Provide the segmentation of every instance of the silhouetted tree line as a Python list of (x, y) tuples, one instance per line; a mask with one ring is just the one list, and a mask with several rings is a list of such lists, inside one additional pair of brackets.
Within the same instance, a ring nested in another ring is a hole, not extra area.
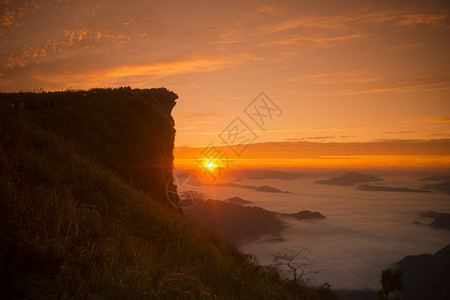
[(38, 89), (33, 92), (29, 91), (10, 94), (12, 93), (0, 93), (0, 109), (4, 109), (11, 112), (16, 113), (20, 111), (28, 110), (32, 111), (42, 109), (51, 109), (59, 107), (64, 107), (73, 101), (79, 101), (80, 98), (88, 98), (96, 96), (104, 97), (113, 94), (140, 95), (144, 97), (150, 97), (158, 101), (170, 112), (173, 108), (175, 104), (175, 99), (179, 97), (174, 93), (164, 88), (140, 89), (134, 89), (129, 86), (122, 86), (115, 88), (96, 88), (85, 91), (86, 90), (77, 90), (69, 89), (62, 91), (47, 92), (42, 89)]
[(381, 278), (380, 283), (381, 281), (382, 287), (378, 293), (378, 300), (385, 300), (390, 299), (389, 294), (395, 293), (392, 299), (396, 299), (400, 300), (401, 299), (398, 295), (397, 292), (403, 289), (402, 278), (403, 275), (401, 270), (393, 270), (389, 268), (382, 271)]

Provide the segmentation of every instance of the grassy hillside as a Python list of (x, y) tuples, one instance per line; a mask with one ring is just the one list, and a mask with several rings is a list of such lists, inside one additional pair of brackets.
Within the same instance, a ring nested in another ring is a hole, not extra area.
[[(73, 299), (336, 299), (335, 293), (325, 288), (298, 288), (281, 279), (275, 271), (265, 269), (249, 261), (234, 247), (190, 221), (165, 202), (164, 187), (172, 171), (174, 131), (174, 123), (170, 113), (177, 95), (164, 89), (134, 90), (122, 89), (48, 93), (0, 94), (0, 243), (0, 295), (6, 299), (40, 298)], [(9, 104), (23, 102), (23, 108), (12, 110)]]

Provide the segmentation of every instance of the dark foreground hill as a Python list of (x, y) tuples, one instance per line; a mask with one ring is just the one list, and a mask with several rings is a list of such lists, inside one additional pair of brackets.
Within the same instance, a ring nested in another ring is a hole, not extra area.
[(404, 258), (397, 263), (397, 267), (402, 271), (403, 275), (402, 283), (404, 287), (400, 294), (402, 299), (415, 300), (429, 299), (442, 300), (450, 299), (450, 244), (434, 254), (411, 255)]
[(174, 127), (171, 111), (177, 95), (164, 89), (138, 90), (122, 88), (48, 93), (0, 94), (0, 225), (0, 294), (2, 299), (192, 299), (335, 299), (335, 293), (325, 288), (299, 288), (282, 279), (275, 271), (265, 269), (248, 261), (236, 248), (198, 226), (168, 205), (164, 195), (164, 187), (172, 172)]
[(184, 210), (184, 214), (205, 228), (214, 232), (228, 241), (234, 244), (239, 244), (249, 240), (256, 239), (263, 235), (278, 235), (284, 227), (282, 220), (278, 218), (276, 214), (259, 207), (254, 206), (250, 207), (223, 201), (209, 199), (208, 201), (200, 200), (197, 205)]
[[(226, 240), (236, 245), (257, 239), (263, 236), (275, 236), (280, 239), (279, 234), (286, 226), (283, 217), (294, 218), (300, 220), (320, 219), (325, 217), (320, 213), (307, 210), (300, 211), (296, 213), (280, 213), (269, 211), (260, 207), (252, 206), (244, 206), (240, 204), (227, 201), (229, 200), (224, 201), (208, 199), (208, 200), (200, 200), (195, 206), (184, 209), (184, 214), (191, 219), (203, 227), (216, 233)], [(240, 197), (230, 198), (231, 199), (237, 199), (243, 200)]]

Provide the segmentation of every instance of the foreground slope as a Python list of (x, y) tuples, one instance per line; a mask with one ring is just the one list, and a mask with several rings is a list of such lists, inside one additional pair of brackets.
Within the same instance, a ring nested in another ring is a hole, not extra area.
[[(3, 105), (0, 110), (0, 294), (7, 299), (48, 297), (86, 299), (238, 299), (291, 299), (334, 299), (336, 294), (325, 288), (298, 288), (281, 279), (275, 271), (267, 270), (249, 261), (234, 247), (195, 224), (165, 202), (164, 187), (172, 172), (174, 129), (170, 113), (177, 95), (164, 89), (141, 90), (117, 89), (35, 94), (0, 94)], [(10, 105), (13, 101), (24, 103), (22, 109), (11, 109)]]

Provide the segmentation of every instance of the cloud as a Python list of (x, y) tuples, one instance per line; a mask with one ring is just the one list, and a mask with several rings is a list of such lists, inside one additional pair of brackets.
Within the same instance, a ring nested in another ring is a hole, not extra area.
[[(430, 140), (381, 140), (370, 142), (347, 142), (295, 141), (255, 143), (248, 148), (242, 158), (229, 157), (233, 162), (233, 166), (284, 166), (288, 167), (296, 166), (303, 167), (307, 166), (316, 167), (353, 167), (357, 166), (364, 167), (374, 166), (379, 167), (385, 166), (390, 167), (396, 166), (417, 167), (450, 166), (450, 156), (448, 152), (450, 145), (450, 139), (432, 139)], [(200, 148), (185, 147), (181, 148), (175, 147), (174, 152), (176, 165), (195, 166), (194, 158), (204, 149)], [(228, 153), (229, 148), (225, 146), (218, 146), (219, 150)]]
[(422, 47), (426, 44), (422, 42), (418, 42), (420, 43), (413, 43), (399, 44), (393, 45), (390, 47), (394, 49), (417, 48)]
[(279, 45), (292, 45), (297, 43), (301, 41), (308, 41), (316, 43), (327, 43), (332, 42), (343, 41), (353, 39), (357, 39), (363, 37), (363, 35), (356, 34), (352, 34), (350, 35), (341, 36), (325, 37), (312, 37), (298, 36), (287, 39), (280, 40), (276, 40), (260, 44), (260, 47), (276, 44)]
[(228, 30), (225, 32), (219, 35), (220, 38), (229, 38), (229, 37), (234, 35), (240, 32), (240, 30), (236, 28), (231, 28), (233, 29)]
[(241, 54), (243, 55), (236, 55), (233, 57), (214, 57), (182, 60), (167, 62), (161, 62), (145, 64), (125, 65), (114, 67), (95, 73), (75, 76), (80, 79), (97, 80), (102, 79), (123, 78), (135, 76), (150, 76), (156, 78), (160, 78), (177, 74), (196, 73), (208, 72), (240, 65), (256, 58), (250, 55)]
[(237, 40), (222, 40), (224, 41), (219, 41), (208, 43), (211, 45), (229, 44), (236, 44), (241, 42)]
[(335, 138), (332, 136), (312, 136), (310, 137), (299, 138), (296, 140), (300, 141), (317, 140), (326, 140)]
[(386, 131), (388, 132), (384, 132), (384, 134), (405, 134), (414, 133), (414, 131)]
[(355, 135), (342, 135), (340, 136), (314, 136), (298, 138), (289, 138), (285, 140), (288, 141), (293, 142), (310, 141), (324, 141), (337, 138), (345, 139), (346, 138), (351, 138), (358, 137)]
[(450, 89), (450, 71), (446, 70), (433, 72), (428, 75), (424, 75), (417, 77), (411, 77), (404, 79), (390, 80), (381, 80), (375, 81), (369, 86), (357, 89), (345, 90), (337, 91), (333, 93), (346, 95), (367, 94), (373, 93), (394, 92), (408, 92), (421, 90), (426, 91), (434, 91), (437, 89)]
[(428, 117), (430, 118), (425, 118), (417, 120), (416, 121), (416, 122), (423, 123), (446, 123), (450, 122), (450, 117)]
[(291, 82), (298, 82), (314, 84), (328, 84), (351, 83), (362, 83), (373, 82), (381, 79), (372, 76), (368, 76), (366, 71), (348, 71), (346, 72), (337, 72), (321, 73), (317, 73), (306, 75), (299, 76), (291, 78), (286, 81)]
[(41, 6), (38, 1), (3, 1), (0, 5), (0, 36), (3, 37), (7, 34), (7, 32), (15, 28), (20, 25), (25, 17), (41, 9)]
[(12, 69), (16, 67), (23, 67), (28, 64), (33, 63), (40, 63), (50, 56), (54, 59), (61, 57), (67, 56), (70, 51), (76, 51), (98, 47), (110, 47), (116, 44), (121, 44), (138, 36), (134, 35), (128, 35), (122, 32), (118, 32), (114, 34), (106, 32), (94, 31), (84, 28), (72, 30), (65, 30), (56, 34), (51, 38), (33, 40), (14, 47), (7, 48), (5, 55), (0, 61), (0, 68), (7, 69)]
[(225, 113), (205, 112), (186, 112), (188, 113), (180, 114), (174, 114), (174, 119), (178, 120), (182, 120), (191, 123), (206, 123), (211, 119), (216, 120), (220, 118), (224, 118), (233, 116), (229, 113)]
[(407, 26), (421, 24), (429, 25), (435, 27), (437, 27), (443, 24), (448, 23), (448, 15), (444, 14), (408, 14), (399, 16), (399, 20), (397, 23), (398, 26)]
[[(131, 82), (136, 86), (143, 80), (148, 84), (149, 81), (175, 75), (212, 72), (220, 69), (229, 68), (244, 64), (256, 58), (250, 55), (243, 54), (230, 57), (213, 57), (195, 58), (163, 62), (130, 64), (118, 64), (117, 61), (112, 62), (103, 57), (84, 51), (83, 54), (87, 56), (88, 60), (81, 56), (74, 57), (69, 54), (65, 55), (64, 61), (59, 59), (51, 60), (47, 60), (39, 64), (29, 64), (21, 68), (16, 68), (4, 71), (5, 75), (0, 81), (0, 88), (6, 89), (10, 89), (12, 82), (15, 89), (26, 89), (30, 87), (28, 81), (32, 81), (35, 86), (44, 86), (47, 90), (52, 90), (70, 87), (79, 88), (85, 88), (125, 84)], [(42, 75), (37, 80), (35, 76), (36, 72)], [(76, 61), (84, 62), (77, 65)], [(71, 55), (78, 55), (77, 51)], [(92, 66), (86, 67), (91, 62)]]
[[(413, 140), (391, 139), (380, 139), (370, 142), (319, 142), (294, 140), (279, 142), (253, 143), (246, 151), (245, 156), (252, 159), (273, 159), (271, 158), (284, 159), (315, 158), (335, 156), (444, 156), (449, 157), (448, 149), (450, 148), (450, 139), (421, 139)], [(189, 158), (190, 155), (197, 152), (203, 148), (196, 148), (184, 147), (178, 158)]]
[(354, 27), (355, 25), (368, 24), (380, 24), (394, 21), (397, 26), (405, 26), (417, 24), (425, 24), (435, 27), (447, 23), (448, 15), (444, 14), (402, 14), (391, 11), (382, 11), (366, 13), (359, 11), (355, 11), (346, 15), (330, 16), (316, 16), (304, 17), (290, 20), (275, 24), (268, 25), (263, 28), (263, 31), (273, 33), (278, 33), (300, 28), (307, 29), (316, 29), (339, 30)]
[(273, 24), (263, 27), (263, 32), (274, 33), (278, 33), (295, 29), (299, 28), (310, 29), (322, 29), (333, 30), (342, 29), (347, 24), (355, 22), (359, 22), (369, 19), (369, 16), (373, 16), (373, 14), (366, 15), (356, 14), (347, 14), (349, 15), (331, 16), (316, 16), (304, 17), (290, 20), (275, 24)]
[(259, 13), (263, 13), (272, 12), (276, 10), (276, 7), (272, 5), (263, 5), (259, 6), (257, 10), (258, 10)]
[[(297, 129), (267, 129), (265, 130), (252, 130), (252, 132), (257, 133), (266, 133), (264, 134), (271, 133), (277, 133), (294, 132), (298, 132), (303, 130)], [(222, 132), (202, 132), (200, 133), (197, 134), (206, 135), (218, 135)]]
[(321, 127), (305, 128), (301, 130), (304, 131), (344, 131), (358, 129), (362, 129), (365, 127), (357, 126), (345, 126), (341, 127), (333, 126), (323, 126), (325, 127)]
[(450, 122), (450, 117), (445, 117), (447, 118), (434, 118), (426, 120), (429, 122), (436, 123), (445, 123)]

